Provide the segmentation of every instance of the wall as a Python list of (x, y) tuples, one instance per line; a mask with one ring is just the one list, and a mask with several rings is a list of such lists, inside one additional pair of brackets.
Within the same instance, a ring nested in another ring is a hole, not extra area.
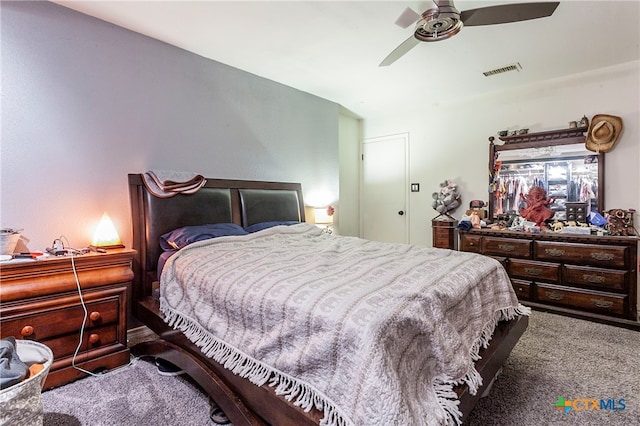
[(359, 236), (360, 230), (360, 193), (359, 189), (361, 156), (359, 143), (362, 132), (362, 119), (341, 106), (339, 121), (339, 133), (340, 189), (340, 201), (337, 211), (337, 223), (336, 230), (340, 235)]
[(155, 170), (193, 171), (210, 177), (301, 182), (305, 193), (319, 189), (338, 199), (338, 105), (328, 101), (204, 58), (141, 35), (48, 2), (2, 2), (2, 120), (0, 226), (22, 228), (30, 250), (42, 250), (63, 234), (74, 248), (88, 244), (94, 228), (104, 211), (109, 213), (127, 246), (131, 245), (131, 226), (126, 174)]
[[(640, 212), (640, 173), (637, 166), (640, 156), (640, 62), (629, 63), (520, 88), (422, 110), (414, 109), (403, 115), (393, 111), (382, 111), (379, 117), (367, 117), (364, 124), (364, 133), (366, 138), (403, 132), (410, 132), (410, 180), (421, 183), (421, 193), (411, 193), (410, 243), (431, 245), (430, 220), (438, 214), (431, 208), (431, 193), (438, 190), (438, 184), (445, 179), (454, 179), (461, 188), (462, 206), (452, 214), (459, 219), (471, 199), (488, 199), (488, 138), (502, 129), (529, 128), (531, 132), (567, 128), (569, 121), (604, 113), (621, 116), (624, 123), (624, 130), (615, 148), (605, 155), (605, 208), (634, 208)], [(640, 222), (640, 217), (636, 214), (636, 222)]]

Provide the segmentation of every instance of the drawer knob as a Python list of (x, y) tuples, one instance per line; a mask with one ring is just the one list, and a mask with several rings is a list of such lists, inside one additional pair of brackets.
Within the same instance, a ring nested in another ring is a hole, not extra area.
[(561, 293), (553, 291), (545, 291), (545, 295), (550, 299), (555, 301), (559, 301), (563, 299), (564, 297), (565, 296)]
[(101, 315), (100, 312), (96, 311), (94, 311), (90, 313), (89, 317), (91, 320), (92, 321), (97, 321), (101, 319)]
[(89, 343), (91, 344), (95, 344), (99, 342), (100, 341), (100, 337), (99, 334), (93, 333), (94, 334), (90, 334), (89, 339)]
[(27, 337), (33, 335), (34, 331), (34, 329), (32, 326), (26, 325), (28, 326), (24, 326), (21, 330), (21, 335), (25, 337)]

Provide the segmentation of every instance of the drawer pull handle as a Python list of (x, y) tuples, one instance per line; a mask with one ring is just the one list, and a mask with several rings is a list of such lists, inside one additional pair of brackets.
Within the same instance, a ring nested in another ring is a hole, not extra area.
[(551, 248), (549, 249), (545, 249), (545, 253), (550, 256), (555, 257), (559, 257), (564, 256), (565, 252), (564, 250)]
[(603, 261), (609, 261), (614, 259), (614, 258), (613, 254), (604, 252), (591, 252), (591, 257), (596, 260)]
[(559, 301), (563, 299), (564, 299), (564, 295), (561, 293), (556, 292), (552, 291), (545, 291), (545, 295), (550, 299), (555, 301)]
[(101, 315), (100, 312), (96, 311), (94, 311), (90, 313), (89, 317), (91, 320), (92, 321), (97, 321), (101, 319)]
[(592, 303), (597, 307), (600, 308), (608, 308), (612, 307), (614, 303), (611, 301), (600, 299), (591, 299)]
[(26, 325), (28, 326), (24, 326), (21, 330), (21, 334), (23, 337), (27, 337), (33, 335), (34, 331), (34, 329), (32, 326)]
[(543, 270), (539, 268), (525, 268), (525, 272), (531, 275), (538, 276), (542, 274)]
[(593, 274), (583, 274), (583, 279), (588, 282), (591, 283), (602, 284), (606, 282), (606, 278), (603, 276), (601, 276)]
[(500, 250), (507, 252), (511, 252), (514, 251), (515, 247), (516, 246), (505, 244), (499, 244), (498, 246)]
[(100, 341), (100, 337), (99, 334), (92, 333), (94, 334), (90, 334), (89, 339), (89, 343), (91, 344), (95, 344), (99, 342)]

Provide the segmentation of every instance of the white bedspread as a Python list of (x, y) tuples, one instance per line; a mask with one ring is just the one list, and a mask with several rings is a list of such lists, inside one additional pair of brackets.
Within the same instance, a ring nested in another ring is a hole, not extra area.
[(472, 363), (480, 347), (487, 344), (498, 320), (511, 319), (528, 311), (519, 305), (506, 273), (497, 261), (475, 254), (407, 245), (373, 242), (351, 237), (331, 236), (311, 225), (279, 226), (241, 237), (224, 237), (195, 243), (181, 250), (168, 261), (161, 278), (161, 308), (169, 324), (180, 329), (208, 355), (236, 373), (259, 385), (269, 382), (277, 391), (308, 410), (314, 406), (324, 411), (323, 425), (397, 425), (444, 424), (457, 422), (460, 416), (452, 386), (463, 381), (475, 390), (480, 379)]

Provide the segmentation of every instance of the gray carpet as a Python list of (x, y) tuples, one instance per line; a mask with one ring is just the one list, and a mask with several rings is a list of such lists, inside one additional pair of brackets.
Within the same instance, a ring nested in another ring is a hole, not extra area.
[[(640, 425), (640, 332), (534, 311), (527, 331), (513, 351), (488, 397), (482, 399), (468, 420), (468, 425)], [(170, 425), (207, 426), (214, 424), (209, 419), (210, 405), (208, 400), (191, 381), (182, 377), (160, 377), (151, 363), (140, 360), (132, 365), (99, 377), (90, 377), (43, 393), (44, 426)], [(567, 413), (554, 408), (559, 396), (568, 401), (586, 398), (590, 400), (611, 399), (616, 401), (615, 408), (623, 408), (617, 401), (624, 398), (625, 410), (572, 410)]]

